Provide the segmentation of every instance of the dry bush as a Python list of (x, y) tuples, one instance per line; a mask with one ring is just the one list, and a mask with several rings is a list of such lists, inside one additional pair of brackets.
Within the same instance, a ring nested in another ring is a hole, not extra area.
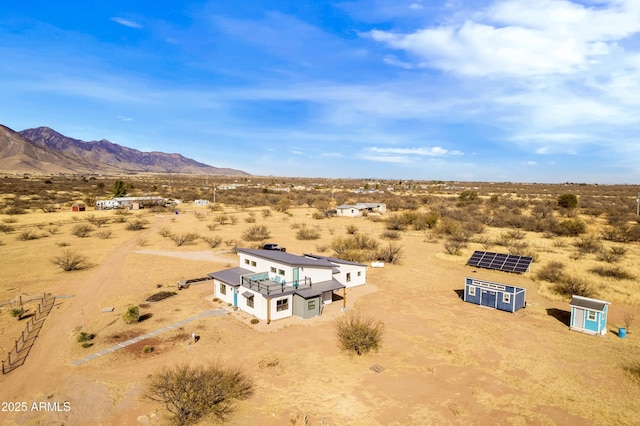
[(233, 411), (233, 404), (235, 400), (244, 400), (252, 395), (254, 386), (251, 380), (239, 370), (215, 364), (206, 367), (200, 366), (192, 366), (184, 364), (171, 368), (165, 367), (158, 373), (150, 377), (145, 394), (148, 399), (161, 402), (172, 415), (176, 424), (183, 425), (198, 423), (204, 416), (213, 415), (221, 421)]
[(159, 231), (159, 233), (161, 236), (166, 238), (171, 236), (173, 234), (168, 226), (163, 226)]
[(181, 234), (171, 234), (169, 237), (178, 247), (195, 242), (196, 240), (200, 238), (200, 236), (196, 233), (183, 233)]
[(337, 334), (340, 348), (346, 351), (353, 352), (359, 356), (367, 353), (371, 351), (377, 351), (381, 345), (384, 328), (384, 324), (380, 321), (376, 321), (370, 318), (363, 318), (356, 314), (351, 313), (338, 319), (336, 323)]
[(346, 227), (346, 233), (349, 235), (354, 235), (358, 233), (358, 227), (352, 224)]
[(576, 277), (565, 276), (562, 281), (558, 282), (554, 287), (554, 291), (562, 295), (568, 296), (575, 295), (586, 297), (590, 297), (594, 295), (594, 292), (589, 282), (584, 279)]
[(263, 218), (268, 218), (272, 216), (272, 211), (269, 209), (263, 209), (261, 212)]
[(394, 230), (386, 230), (381, 234), (381, 238), (389, 240), (397, 240), (401, 237), (399, 232)]
[(18, 234), (17, 237), (18, 240), (23, 241), (35, 240), (41, 238), (42, 236), (35, 231), (31, 230), (33, 231), (23, 231)]
[(399, 264), (404, 255), (402, 247), (390, 241), (387, 246), (384, 246), (378, 249), (376, 256), (377, 260), (392, 264)]
[(620, 246), (616, 246), (609, 249), (604, 248), (598, 255), (598, 260), (609, 263), (613, 263), (618, 262), (623, 259), (627, 252), (627, 248)]
[(577, 219), (567, 219), (560, 222), (555, 225), (553, 231), (556, 235), (561, 236), (577, 236), (586, 232), (586, 227), (585, 223)]
[(221, 225), (223, 225), (229, 221), (229, 216), (225, 214), (221, 214), (217, 216), (216, 216), (215, 220)]
[(207, 223), (207, 227), (210, 231), (214, 231), (217, 227), (217, 224), (213, 223), (209, 223), (208, 225)]
[(221, 237), (216, 236), (214, 237), (205, 237), (201, 238), (207, 243), (210, 248), (216, 248), (221, 245), (223, 241)]
[(462, 255), (462, 248), (467, 247), (465, 246), (467, 245), (460, 241), (452, 240), (448, 240), (445, 244), (444, 246), (445, 250), (448, 254), (453, 255), (459, 256)]
[(305, 227), (301, 227), (297, 232), (295, 237), (299, 240), (316, 240), (320, 238), (320, 233), (317, 229), (313, 228)]
[(131, 324), (138, 323), (140, 320), (140, 310), (138, 306), (130, 306), (127, 310), (123, 315), (122, 317), (123, 321), (127, 324)]
[(13, 232), (14, 232), (15, 228), (13, 226), (6, 224), (2, 223), (1, 225), (0, 223), (0, 231), (7, 234)]
[(621, 268), (617, 266), (613, 267), (597, 266), (590, 269), (589, 268), (589, 272), (593, 273), (600, 276), (605, 277), (612, 278), (618, 280), (630, 280), (635, 278), (635, 276)]
[(107, 229), (99, 231), (94, 234), (100, 239), (109, 239), (112, 235), (112, 231)]
[(194, 216), (197, 220), (201, 221), (205, 220), (206, 216), (201, 212), (196, 212), (195, 211)]
[(263, 241), (271, 237), (270, 231), (268, 229), (265, 225), (254, 225), (245, 230), (242, 236), (243, 240), (252, 242)]
[(85, 238), (89, 236), (93, 230), (93, 226), (86, 224), (78, 224), (73, 227), (71, 233), (73, 233), (71, 234), (80, 238)]
[(539, 280), (543, 280), (552, 283), (556, 283), (560, 282), (565, 279), (564, 269), (565, 265), (561, 262), (557, 261), (552, 261), (540, 269), (536, 275)]
[(103, 225), (107, 224), (109, 222), (109, 218), (107, 217), (101, 216), (97, 217), (93, 214), (89, 214), (86, 218), (88, 222), (95, 226), (99, 228)]
[(145, 226), (148, 222), (146, 220), (137, 218), (131, 221), (128, 221), (127, 224), (126, 229), (132, 231), (138, 231), (144, 229)]
[(587, 236), (589, 237), (584, 237), (580, 238), (574, 242), (574, 246), (582, 253), (594, 253), (602, 251), (602, 242), (596, 238), (592, 236)]
[(88, 266), (86, 257), (70, 250), (66, 250), (60, 255), (55, 257), (51, 262), (58, 266), (65, 272), (79, 270), (86, 268)]
[(178, 294), (175, 292), (165, 291), (161, 291), (150, 296), (144, 301), (149, 302), (158, 302), (173, 296), (175, 296)]

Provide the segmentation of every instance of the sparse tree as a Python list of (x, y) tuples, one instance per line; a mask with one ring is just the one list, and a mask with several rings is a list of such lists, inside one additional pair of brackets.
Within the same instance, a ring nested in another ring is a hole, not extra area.
[(55, 257), (52, 261), (55, 265), (59, 266), (62, 270), (67, 272), (77, 270), (83, 269), (87, 267), (87, 261), (86, 257), (70, 250), (66, 250), (60, 255)]
[(252, 242), (259, 241), (263, 241), (267, 239), (271, 236), (270, 232), (265, 225), (253, 225), (246, 230), (243, 234), (242, 239), (246, 241), (250, 241)]
[(181, 234), (171, 234), (169, 237), (178, 247), (195, 242), (200, 237), (198, 234), (194, 233), (185, 233)]
[(72, 234), (80, 238), (84, 238), (88, 237), (91, 233), (93, 229), (94, 228), (90, 225), (86, 224), (77, 224), (79, 225), (75, 225), (72, 229)]
[(574, 194), (566, 193), (568, 194), (563, 194), (558, 197), (557, 202), (559, 207), (566, 209), (574, 209), (578, 207), (578, 197)]
[(178, 365), (172, 368), (165, 367), (158, 373), (150, 377), (145, 394), (146, 398), (163, 403), (166, 409), (171, 413), (176, 424), (183, 425), (196, 423), (205, 416), (212, 415), (222, 420), (234, 410), (234, 401), (248, 399), (253, 394), (253, 382), (239, 370), (215, 364), (206, 367), (185, 365)]

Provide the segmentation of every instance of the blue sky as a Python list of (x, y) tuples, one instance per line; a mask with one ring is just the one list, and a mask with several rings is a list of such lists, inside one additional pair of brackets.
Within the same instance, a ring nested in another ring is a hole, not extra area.
[(640, 2), (636, 0), (489, 0), (237, 1), (75, 1), (37, 1), (3, 3), (0, 12), (0, 123), (17, 130), (46, 125), (68, 136), (88, 141), (103, 139), (144, 151), (176, 152), (214, 166), (237, 168), (256, 175), (474, 181), (640, 183)]

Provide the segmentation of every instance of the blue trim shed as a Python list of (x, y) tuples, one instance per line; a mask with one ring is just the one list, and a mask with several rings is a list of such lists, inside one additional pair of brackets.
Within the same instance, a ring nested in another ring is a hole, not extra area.
[(526, 291), (524, 288), (497, 283), (476, 279), (466, 277), (463, 301), (489, 307), (513, 313), (519, 309), (524, 308), (526, 304)]
[(605, 335), (607, 331), (607, 318), (609, 302), (602, 300), (573, 295), (570, 304), (571, 310), (570, 329), (594, 335), (596, 334)]

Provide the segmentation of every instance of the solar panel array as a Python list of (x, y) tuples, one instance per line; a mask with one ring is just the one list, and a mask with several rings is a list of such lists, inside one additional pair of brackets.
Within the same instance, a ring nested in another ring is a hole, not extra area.
[(475, 251), (466, 264), (470, 266), (515, 273), (523, 273), (527, 272), (533, 259), (533, 257), (482, 251)]

